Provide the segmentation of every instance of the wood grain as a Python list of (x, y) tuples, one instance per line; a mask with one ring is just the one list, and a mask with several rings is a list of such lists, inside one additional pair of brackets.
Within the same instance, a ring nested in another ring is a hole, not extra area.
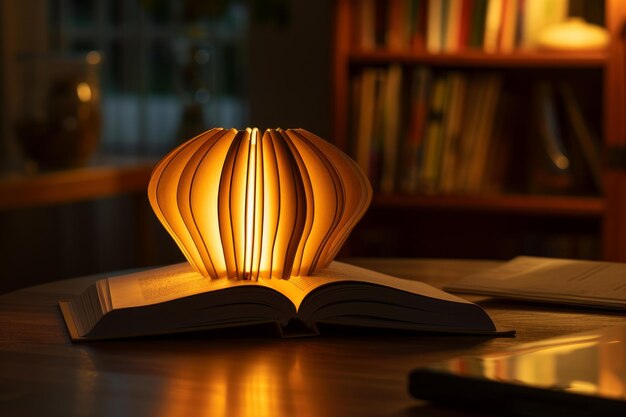
[[(416, 401), (409, 396), (406, 388), (408, 372), (417, 365), (467, 354), (491, 352), (524, 342), (611, 325), (623, 322), (624, 315), (519, 303), (507, 304), (486, 298), (472, 297), (484, 306), (499, 326), (518, 329), (517, 338), (498, 338), (357, 331), (334, 331), (318, 337), (281, 340), (256, 332), (245, 338), (237, 331), (78, 344), (71, 345), (57, 306), (58, 300), (75, 295), (101, 276), (92, 276), (33, 287), (0, 296), (0, 416), (38, 415), (155, 416), (323, 416), (418, 415), (423, 416), (466, 415)], [(355, 259), (352, 263), (407, 278), (420, 279), (438, 286), (463, 276), (498, 264), (490, 261)]]
[(61, 204), (134, 192), (146, 190), (154, 162), (150, 161), (143, 161), (134, 163), (97, 166), (64, 170), (33, 175), (4, 175), (0, 177), (0, 209), (12, 209), (55, 204)]
[(432, 66), (441, 66), (493, 68), (601, 68), (607, 65), (607, 53), (603, 51), (583, 52), (536, 52), (532, 51), (508, 53), (488, 53), (470, 50), (456, 53), (429, 53), (425, 51), (393, 51), (381, 49), (372, 51), (355, 51), (350, 53), (349, 57), (350, 63), (367, 65), (374, 64), (385, 64), (389, 62), (398, 62), (408, 64), (420, 64)]
[(558, 215), (572, 217), (602, 217), (605, 213), (605, 199), (598, 197), (560, 196), (526, 195), (513, 194), (468, 196), (452, 195), (427, 195), (378, 194), (374, 196), (372, 203), (373, 207), (416, 208), (430, 208), (434, 209), (471, 211), (486, 213), (497, 213), (535, 215)]

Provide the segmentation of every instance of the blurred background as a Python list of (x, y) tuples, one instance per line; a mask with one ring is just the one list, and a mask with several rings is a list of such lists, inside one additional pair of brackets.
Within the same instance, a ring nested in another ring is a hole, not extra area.
[(350, 153), (368, 176), (375, 192), (372, 206), (352, 234), (340, 256), (508, 259), (522, 255), (626, 261), (626, 174), (625, 1), (619, 0), (37, 0), (0, 2), (0, 292), (51, 280), (183, 261), (182, 255), (155, 218), (147, 202), (146, 187), (153, 164), (180, 143), (212, 127), (305, 128)]
[[(148, 207), (145, 188), (152, 164), (178, 144), (212, 127), (303, 127), (325, 138), (330, 132), (330, 1), (237, 0), (35, 0), (24, 2), (4, 1), (0, 2), (0, 159), (4, 184), (0, 202), (0, 292), (40, 282), (98, 272), (170, 263), (183, 259)], [(68, 192), (60, 196), (47, 196), (60, 183)]]

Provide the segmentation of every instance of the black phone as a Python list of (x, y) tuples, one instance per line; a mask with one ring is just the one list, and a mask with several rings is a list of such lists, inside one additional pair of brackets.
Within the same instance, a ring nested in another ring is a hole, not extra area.
[(453, 407), (483, 411), (490, 414), (512, 416), (622, 416), (626, 416), (626, 325), (569, 335), (521, 345), (513, 348), (480, 356), (457, 358), (444, 362), (421, 367), (411, 371), (409, 378), (409, 391), (414, 397)]

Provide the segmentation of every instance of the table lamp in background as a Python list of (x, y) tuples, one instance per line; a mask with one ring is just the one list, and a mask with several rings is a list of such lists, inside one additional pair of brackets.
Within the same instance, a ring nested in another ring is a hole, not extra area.
[(372, 189), (366, 177), (356, 163), (328, 142), (302, 129), (268, 129), (262, 135), (257, 128), (242, 130), (212, 129), (179, 146), (158, 163), (153, 172), (148, 189), (150, 202), (159, 220), (172, 236), (191, 265), (204, 277), (250, 280), (308, 275), (328, 266), (368, 207), (372, 197)]

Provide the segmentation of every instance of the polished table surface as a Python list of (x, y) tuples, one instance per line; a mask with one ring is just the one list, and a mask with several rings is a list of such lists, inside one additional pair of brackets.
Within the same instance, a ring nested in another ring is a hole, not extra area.
[[(415, 400), (407, 392), (407, 373), (418, 365), (462, 355), (492, 352), (524, 342), (617, 324), (624, 321), (624, 314), (499, 301), (478, 297), (467, 297), (483, 306), (500, 327), (517, 329), (516, 338), (500, 338), (359, 331), (337, 332), (310, 338), (281, 339), (260, 335), (242, 337), (236, 331), (76, 344), (70, 342), (57, 305), (58, 300), (77, 294), (99, 277), (93, 276), (32, 287), (0, 296), (0, 416), (38, 415), (45, 416), (95, 415), (100, 416), (365, 416), (442, 416), (473, 415), (459, 410), (450, 410)], [(489, 261), (355, 259), (352, 263), (398, 276), (425, 281), (437, 286), (499, 263)]]

